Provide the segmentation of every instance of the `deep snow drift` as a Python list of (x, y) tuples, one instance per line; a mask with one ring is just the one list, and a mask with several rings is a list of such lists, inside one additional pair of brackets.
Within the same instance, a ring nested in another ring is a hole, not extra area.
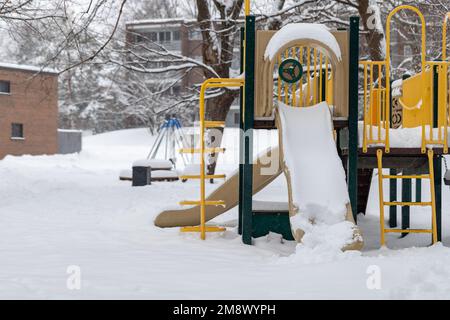
[[(147, 156), (153, 139), (144, 128), (110, 133), (84, 138), (84, 151), (80, 155), (8, 157), (0, 162), (0, 235), (0, 298), (76, 299), (90, 298), (212, 299), (216, 298), (235, 299), (364, 298), (450, 298), (450, 250), (443, 245), (450, 246), (448, 212), (450, 205), (448, 188), (444, 188), (443, 221), (444, 244), (427, 247), (431, 240), (429, 235), (410, 235), (402, 240), (392, 234), (388, 235), (387, 242), (391, 250), (379, 250), (377, 187), (377, 178), (373, 180), (367, 216), (358, 216), (366, 246), (362, 253), (354, 252), (341, 253), (320, 249), (296, 250), (296, 243), (283, 241), (275, 234), (255, 240), (255, 246), (244, 246), (232, 226), (226, 233), (208, 235), (207, 241), (200, 241), (198, 234), (181, 234), (178, 229), (159, 229), (153, 226), (152, 220), (164, 207), (176, 204), (179, 200), (195, 198), (198, 193), (198, 182), (160, 182), (144, 188), (132, 188), (129, 182), (118, 181), (119, 170), (128, 168), (132, 162)], [(227, 129), (225, 137), (226, 154), (219, 162), (220, 172), (234, 171), (237, 161), (237, 130)], [(258, 200), (287, 201), (284, 177), (280, 177), (254, 198)], [(413, 208), (411, 218), (412, 228), (429, 227), (430, 215), (427, 208)], [(72, 265), (81, 267), (81, 290), (69, 290), (66, 285), (68, 277), (67, 268)], [(277, 142), (276, 131), (258, 131), (255, 150), (261, 150)], [(381, 290), (369, 290), (367, 282), (374, 267), (380, 270)], [(233, 210), (218, 218), (216, 222), (234, 226), (236, 222), (237, 212)], [(208, 191), (218, 186), (207, 184)], [(424, 195), (429, 191), (424, 183)]]

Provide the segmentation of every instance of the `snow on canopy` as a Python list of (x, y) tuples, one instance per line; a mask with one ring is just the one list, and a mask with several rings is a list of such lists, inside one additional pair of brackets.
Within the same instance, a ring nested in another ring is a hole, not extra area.
[(314, 40), (321, 42), (327, 46), (332, 50), (339, 60), (341, 60), (341, 51), (338, 43), (333, 35), (326, 26), (321, 24), (299, 23), (289, 24), (280, 29), (271, 39), (265, 51), (265, 59), (272, 60), (280, 49), (284, 46), (293, 41), (305, 39)]

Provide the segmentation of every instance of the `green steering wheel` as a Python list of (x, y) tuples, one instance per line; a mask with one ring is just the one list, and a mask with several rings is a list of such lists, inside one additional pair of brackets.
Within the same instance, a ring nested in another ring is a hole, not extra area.
[(303, 75), (303, 68), (301, 64), (297, 59), (290, 58), (285, 60), (280, 64), (279, 69), (279, 75), (281, 79), (285, 82), (290, 83), (294, 83), (299, 82)]

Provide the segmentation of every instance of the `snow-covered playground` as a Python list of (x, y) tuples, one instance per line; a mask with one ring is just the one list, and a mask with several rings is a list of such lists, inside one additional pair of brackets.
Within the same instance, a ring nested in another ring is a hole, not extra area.
[[(449, 188), (443, 188), (443, 242), (430, 247), (431, 239), (429, 234), (411, 234), (401, 240), (398, 235), (391, 234), (387, 236), (388, 249), (379, 249), (379, 219), (377, 178), (372, 179), (372, 183), (367, 214), (358, 216), (358, 224), (364, 236), (365, 246), (362, 252), (333, 250), (320, 245), (311, 247), (298, 245), (294, 242), (282, 241), (280, 235), (272, 234), (255, 240), (254, 246), (244, 245), (237, 233), (237, 208), (219, 217), (214, 222), (229, 226), (225, 233), (207, 234), (207, 241), (200, 240), (198, 234), (180, 233), (179, 228), (161, 229), (154, 226), (153, 221), (163, 208), (176, 205), (180, 200), (195, 198), (198, 192), (198, 181), (156, 182), (147, 187), (132, 188), (130, 182), (119, 181), (118, 174), (135, 160), (146, 156), (154, 138), (146, 129), (131, 129), (84, 137), (82, 153), (70, 155), (7, 157), (0, 162), (0, 193), (2, 197), (0, 213), (0, 298), (53, 299), (106, 299), (110, 298), (141, 299), (305, 299), (323, 298), (340, 299), (450, 299), (450, 224), (447, 211), (450, 206)], [(219, 161), (220, 172), (231, 172), (237, 167), (237, 130), (226, 128), (224, 142), (227, 152)], [(281, 176), (256, 196), (256, 200), (287, 201), (285, 178)], [(429, 208), (411, 208), (411, 227), (429, 228)], [(257, 131), (254, 148), (261, 150), (277, 141), (276, 131)], [(71, 266), (79, 267), (81, 272), (81, 290), (69, 290), (67, 285)], [(372, 283), (373, 276), (379, 276), (381, 288)], [(218, 181), (213, 185), (206, 185), (209, 192), (222, 182)]]
[[(0, 300), (77, 300), (155, 300), (144, 312), (156, 319), (234, 318), (283, 319), (303, 311), (296, 300), (415, 300), (450, 300), (450, 6), (443, 1), (307, 0), (21, 0), (0, 4), (0, 20), (3, 28), (0, 57)], [(14, 312), (30, 311), (37, 315), (37, 309), (14, 307)], [(107, 309), (118, 315), (121, 309), (101, 307), (102, 316)], [(398, 308), (398, 312), (416, 311), (417, 307)], [(127, 318), (137, 308), (124, 307)], [(79, 306), (66, 308), (72, 317)]]

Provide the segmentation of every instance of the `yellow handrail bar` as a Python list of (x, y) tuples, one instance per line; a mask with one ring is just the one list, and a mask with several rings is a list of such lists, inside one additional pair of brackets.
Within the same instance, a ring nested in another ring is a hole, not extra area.
[(384, 202), (382, 203), (386, 206), (431, 206), (432, 204), (432, 202), (412, 202), (396, 201), (392, 201), (390, 202)]
[(201, 153), (200, 162), (200, 228), (201, 238), (203, 241), (206, 237), (206, 207), (207, 203), (206, 199), (205, 182), (207, 178), (205, 171), (205, 154), (207, 149), (205, 146), (205, 131), (206, 127), (205, 112), (205, 97), (207, 89), (212, 88), (219, 88), (242, 87), (245, 83), (245, 79), (233, 78), (212, 78), (208, 79), (202, 83), (200, 93), (200, 111), (199, 109), (200, 117), (200, 155)]
[(400, 175), (402, 176), (394, 175), (383, 175), (383, 178), (386, 179), (428, 179), (431, 177), (428, 175), (425, 174), (421, 175)]
[(447, 36), (448, 22), (450, 19), (450, 12), (448, 12), (444, 18), (443, 29), (442, 59), (445, 63), (443, 69), (444, 77), (445, 81), (444, 82), (444, 86), (445, 92), (443, 93), (444, 103), (444, 110), (445, 108), (444, 117), (444, 153), (448, 153), (448, 132), (449, 110), (449, 103), (448, 98), (447, 91), (449, 91), (448, 74), (448, 68), (449, 66), (447, 60)]
[[(382, 138), (382, 127), (386, 132), (390, 124), (389, 115), (386, 111), (388, 104), (386, 97), (386, 88), (381, 87), (383, 67), (386, 63), (386, 61), (360, 61), (360, 63), (363, 67), (364, 71), (364, 89), (363, 128), (363, 152), (366, 153), (369, 145), (378, 144), (384, 144), (386, 148), (389, 146), (385, 139)], [(373, 74), (378, 71), (378, 76)], [(376, 126), (375, 134), (374, 131), (374, 126)], [(378, 86), (374, 84), (378, 82)]]
[[(424, 16), (421, 11), (417, 8), (413, 6), (409, 5), (401, 5), (392, 10), (389, 14), (387, 18), (386, 27), (386, 71), (386, 102), (385, 115), (388, 120), (390, 117), (390, 108), (391, 102), (389, 98), (390, 96), (390, 70), (391, 56), (390, 52), (391, 42), (391, 21), (393, 16), (398, 12), (402, 10), (409, 10), (415, 12), (419, 17), (421, 21), (421, 58), (423, 83), (425, 83), (426, 50), (426, 21)], [(387, 126), (385, 136), (386, 144), (385, 148), (387, 153), (389, 150), (389, 126)], [(425, 97), (425, 92), (426, 88), (423, 88), (422, 97)], [(425, 152), (424, 148), (422, 148), (422, 152)]]
[(385, 229), (384, 232), (387, 233), (433, 233), (433, 230), (429, 229)]
[(442, 54), (442, 60), (444, 60), (444, 62), (447, 58), (447, 32), (448, 22), (450, 19), (450, 12), (448, 12), (445, 17), (444, 19), (443, 28), (443, 33)]

